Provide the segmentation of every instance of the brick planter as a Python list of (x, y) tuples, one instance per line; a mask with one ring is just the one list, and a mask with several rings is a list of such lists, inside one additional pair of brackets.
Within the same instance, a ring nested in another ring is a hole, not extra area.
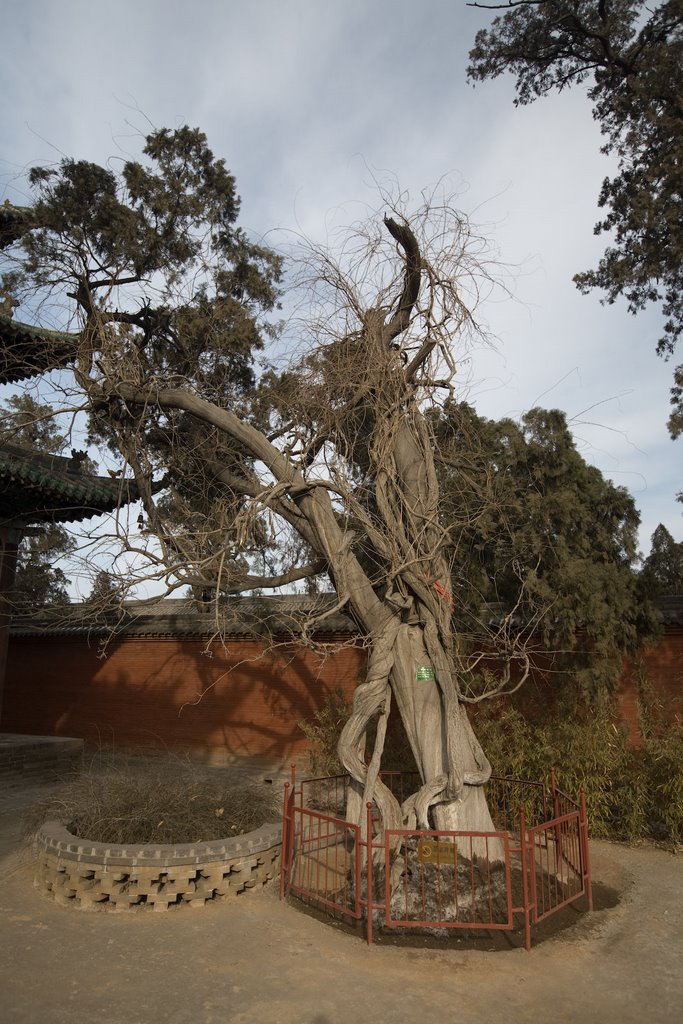
[(278, 875), (281, 849), (281, 824), (267, 824), (253, 832), (225, 840), (192, 844), (114, 846), (76, 838), (57, 822), (47, 822), (38, 832), (36, 841), (39, 858), (35, 881), (37, 887), (51, 894), (58, 903), (84, 909), (128, 911), (151, 910), (161, 911), (186, 907), (200, 907), (262, 886)]

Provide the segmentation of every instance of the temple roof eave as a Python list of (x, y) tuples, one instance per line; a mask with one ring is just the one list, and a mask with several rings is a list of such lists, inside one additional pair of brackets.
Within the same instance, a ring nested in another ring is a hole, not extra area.
[(0, 448), (0, 520), (6, 525), (17, 523), (74, 522), (107, 513), (137, 499), (138, 493), (133, 481), (111, 477), (91, 476), (82, 472), (77, 459), (34, 452), (4, 443)]
[(0, 383), (14, 383), (57, 368), (63, 368), (76, 358), (79, 334), (49, 330), (17, 321), (6, 315), (0, 313)]

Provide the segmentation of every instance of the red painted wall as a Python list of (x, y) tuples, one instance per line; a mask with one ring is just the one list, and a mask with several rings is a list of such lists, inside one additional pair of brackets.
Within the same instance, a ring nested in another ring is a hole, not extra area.
[(302, 647), (279, 647), (273, 654), (262, 656), (262, 645), (252, 640), (232, 640), (226, 648), (212, 643), (207, 657), (205, 641), (155, 638), (129, 638), (111, 645), (104, 660), (81, 639), (14, 637), (8, 655), (3, 731), (33, 734), (82, 737), (91, 743), (123, 747), (150, 746), (188, 749), (214, 760), (253, 756), (275, 766), (302, 754), (307, 746), (297, 722), (310, 719), (337, 685), (350, 697), (362, 670), (363, 652), (353, 647), (330, 643), (326, 659)]
[[(265, 657), (257, 640), (233, 640), (225, 648), (214, 642), (207, 657), (204, 640), (129, 637), (111, 644), (104, 660), (82, 639), (12, 637), (9, 647), (4, 708), (0, 729), (9, 732), (80, 737), (91, 743), (124, 747), (151, 746), (188, 750), (215, 761), (240, 757), (257, 758), (275, 767), (301, 757), (307, 746), (297, 722), (309, 720), (338, 686), (350, 699), (363, 668), (364, 651), (338, 642), (329, 642), (326, 658), (298, 646), (283, 646)], [(671, 719), (683, 716), (683, 631), (669, 631), (657, 647), (643, 652), (639, 663)], [(635, 743), (639, 742), (636, 678), (639, 666), (627, 665), (618, 694), (618, 707)], [(536, 678), (528, 680), (518, 698), (520, 706), (532, 715), (534, 703), (548, 703), (552, 684), (539, 668)]]
[(645, 682), (654, 701), (658, 704), (666, 721), (683, 721), (683, 631), (668, 631), (658, 646), (644, 649), (636, 661), (627, 663), (617, 694), (617, 704), (622, 721), (628, 726), (631, 743), (639, 745), (642, 739), (640, 734), (638, 696), (641, 680)]

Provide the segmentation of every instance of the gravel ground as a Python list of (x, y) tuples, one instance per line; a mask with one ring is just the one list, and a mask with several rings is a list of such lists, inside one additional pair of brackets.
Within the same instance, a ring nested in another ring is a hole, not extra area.
[(683, 858), (658, 849), (593, 842), (591, 846), (599, 909), (592, 914), (577, 914), (570, 926), (550, 934), (529, 952), (499, 944), (497, 949), (439, 946), (378, 944), (369, 949), (358, 936), (279, 900), (274, 887), (205, 909), (168, 914), (97, 914), (59, 907), (32, 887), (32, 859), (20, 846), (20, 809), (35, 797), (35, 790), (14, 790), (0, 799), (0, 1020), (11, 1024), (90, 1024), (94, 1019), (109, 1024), (326, 1024), (442, 1021), (469, 1024), (526, 1024), (529, 1020), (610, 1024), (679, 1021), (683, 1004), (683, 916), (682, 912)]

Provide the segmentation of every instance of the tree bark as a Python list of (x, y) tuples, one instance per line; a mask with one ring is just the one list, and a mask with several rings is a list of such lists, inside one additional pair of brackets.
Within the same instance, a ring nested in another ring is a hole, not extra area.
[[(125, 380), (107, 381), (95, 400), (183, 411), (233, 439), (266, 471), (266, 483), (249, 467), (242, 475), (216, 467), (214, 478), (278, 515), (293, 527), (323, 562), (342, 606), (348, 607), (370, 650), (366, 679), (357, 686), (352, 713), (339, 740), (339, 758), (352, 779), (348, 817), (365, 828), (365, 803), (375, 800), (385, 828), (400, 828), (405, 824), (451, 831), (494, 831), (483, 790), (491, 768), (476, 739), (461, 700), (453, 648), (450, 570), (445, 554), (447, 532), (439, 518), (439, 489), (429, 431), (421, 407), (420, 377), (436, 342), (428, 329), (413, 359), (402, 358), (397, 338), (409, 331), (421, 285), (422, 259), (412, 230), (389, 219), (384, 222), (403, 253), (403, 283), (392, 313), (378, 307), (367, 310), (359, 336), (340, 340), (339, 349), (322, 357), (315, 415), (318, 419), (308, 449), (318, 453), (333, 437), (342, 460), (360, 444), (369, 483), (357, 492), (352, 473), (341, 486), (323, 478), (306, 457), (294, 458), (285, 443), (281, 448), (243, 417), (182, 387), (146, 388)], [(380, 777), (382, 750), (392, 694), (395, 699), (423, 783), (402, 808)], [(381, 569), (372, 577), (364, 568), (351, 521), (365, 523)], [(373, 719), (379, 719), (369, 767), (365, 759), (365, 736)], [(328, 366), (336, 396), (330, 417), (326, 408)], [(489, 858), (503, 856), (498, 845), (488, 844)], [(484, 841), (475, 843), (474, 853), (485, 854)]]

